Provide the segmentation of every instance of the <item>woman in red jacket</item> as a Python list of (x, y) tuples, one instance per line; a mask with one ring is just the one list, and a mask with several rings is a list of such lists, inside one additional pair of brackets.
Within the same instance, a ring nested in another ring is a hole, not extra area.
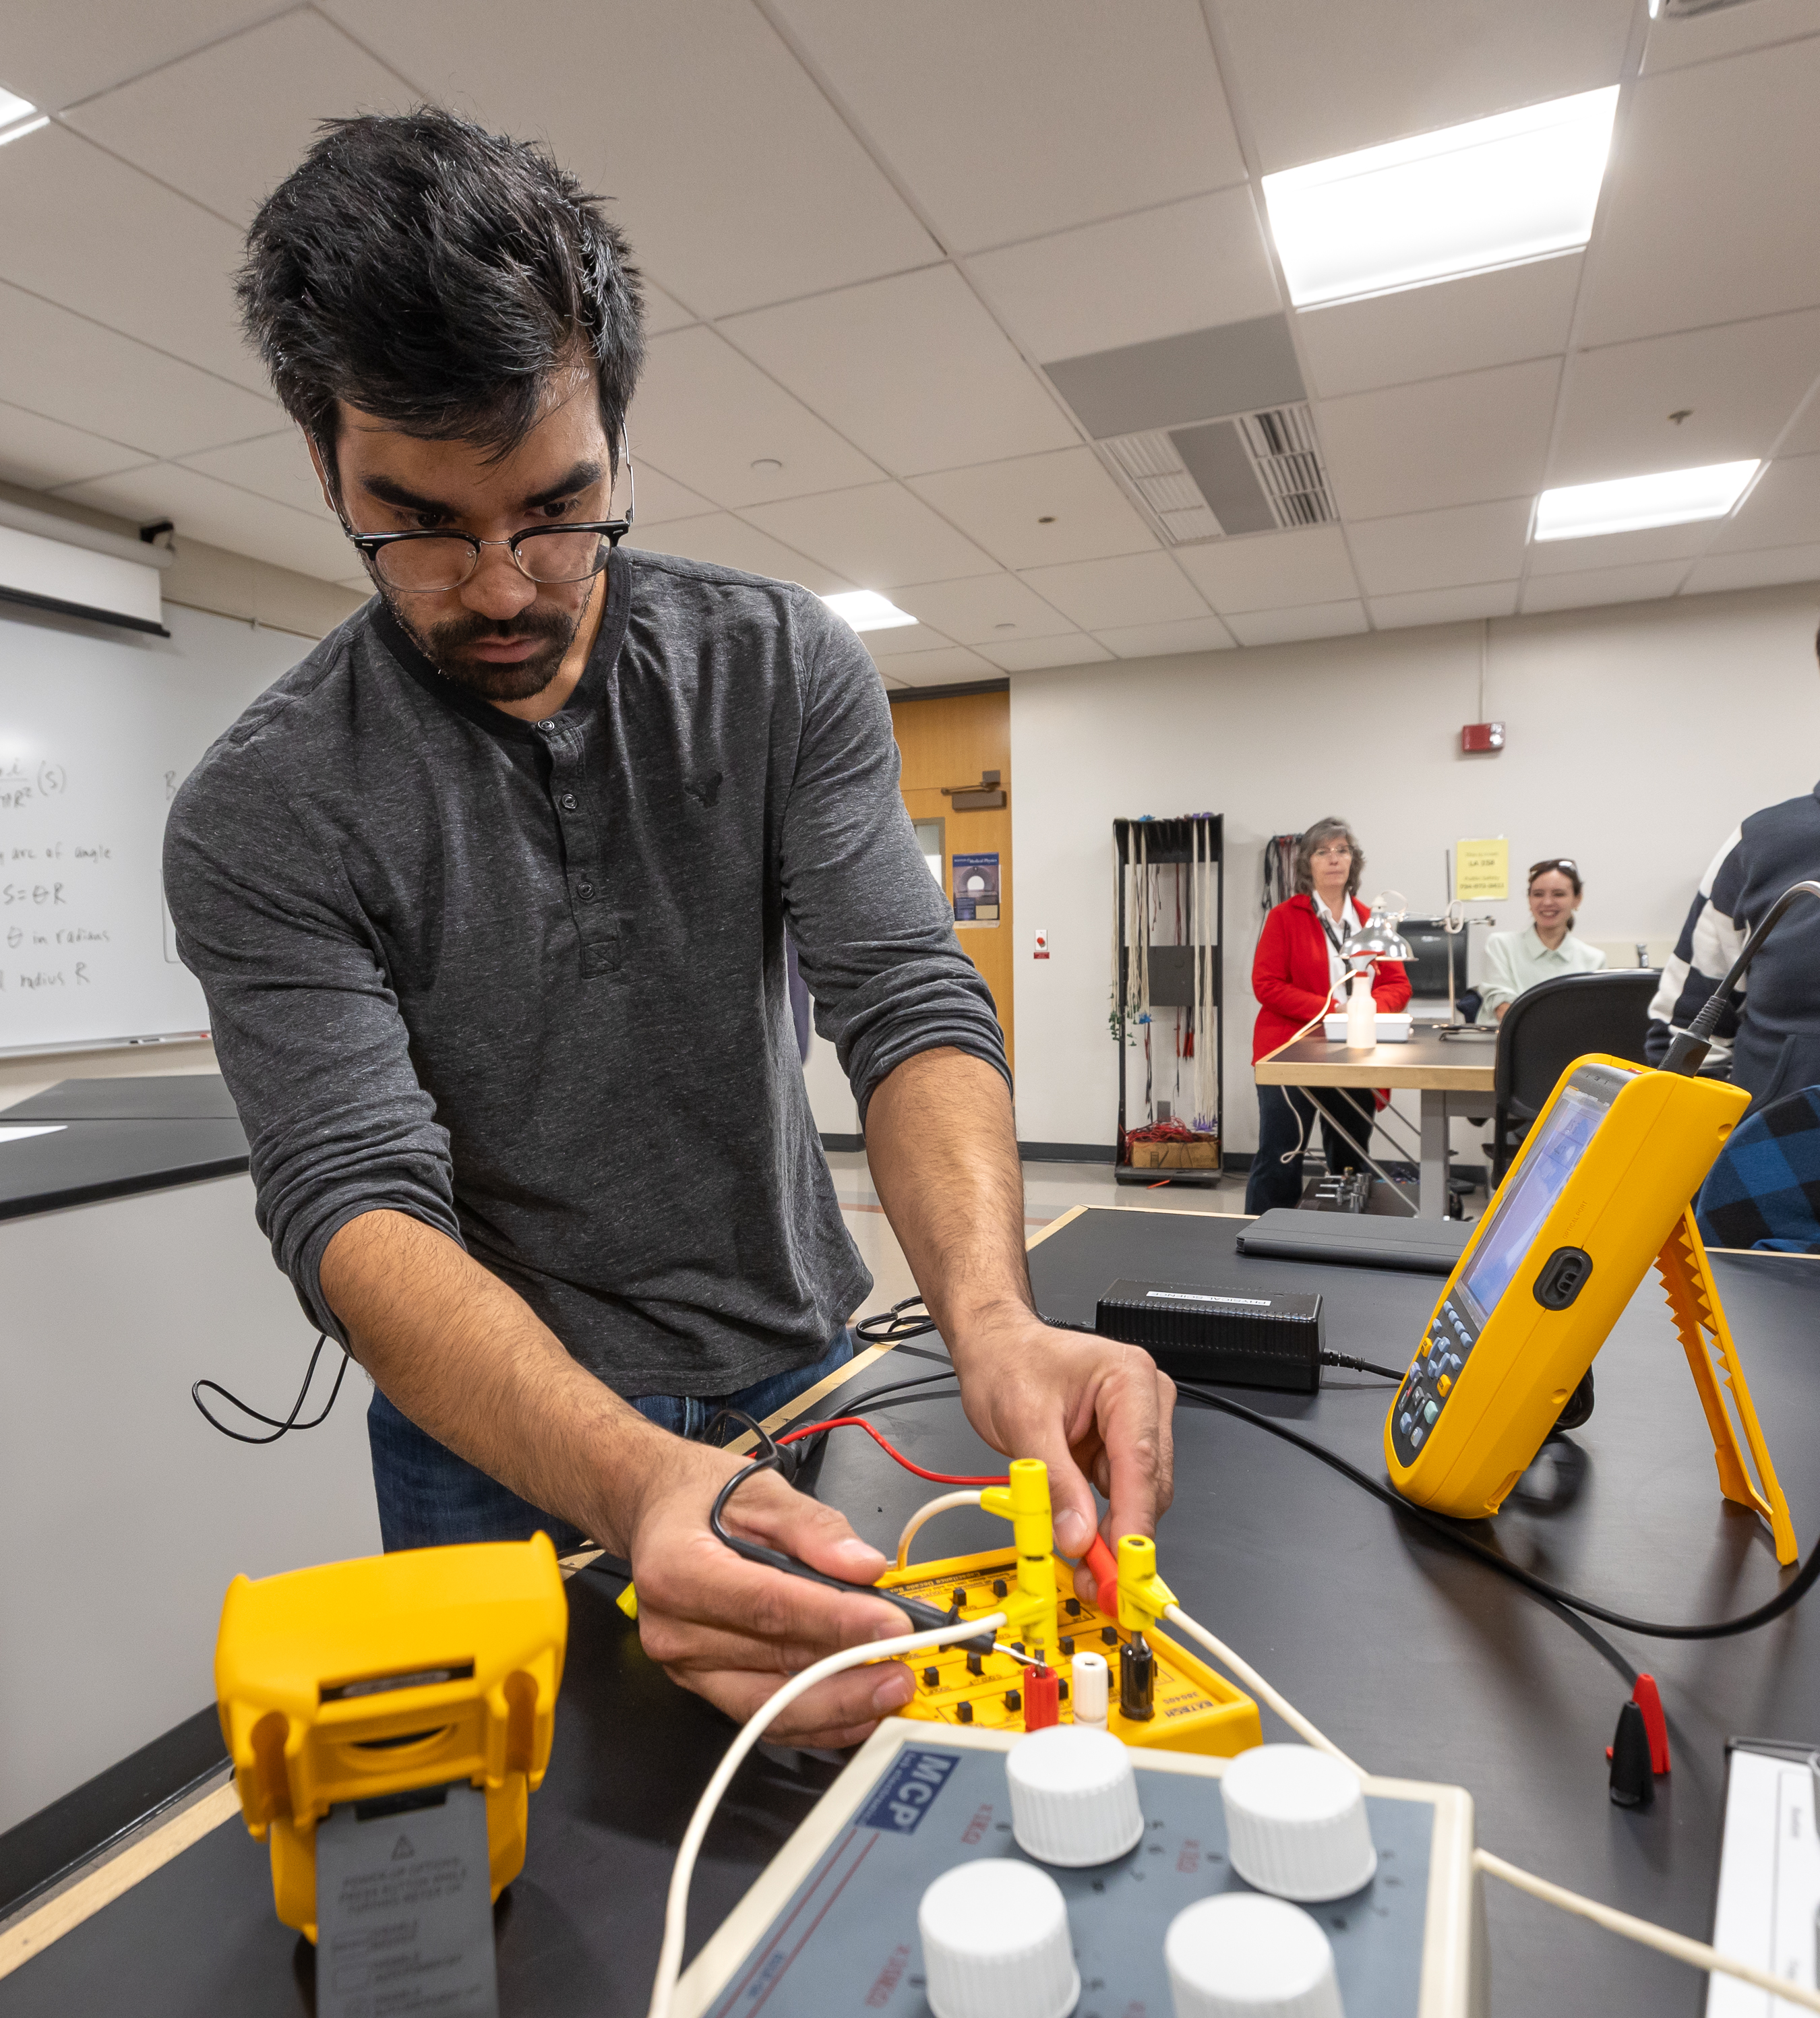
[[(1254, 991), (1260, 1005), (1254, 1029), (1254, 1063), (1291, 1040), (1330, 1004), (1341, 1007), (1350, 982), (1339, 950), (1348, 933), (1369, 915), (1357, 895), (1366, 861), (1348, 823), (1331, 817), (1318, 822), (1301, 837), (1294, 860), (1295, 894), (1268, 913), (1254, 961)], [(1298, 1203), (1301, 1191), (1301, 1153), (1317, 1116), (1308, 1089), (1259, 1086), (1259, 1143), (1248, 1180), (1245, 1210), (1250, 1213)], [(1317, 1090), (1320, 1108), (1337, 1119), (1362, 1147), (1369, 1147), (1373, 1110), (1372, 1098), (1362, 1093), (1326, 1087)], [(1373, 997), (1380, 1011), (1398, 1011), (1408, 1004), (1412, 989), (1400, 963), (1379, 960), (1373, 978)], [(1362, 1159), (1330, 1121), (1322, 1122), (1329, 1171), (1360, 1167)]]

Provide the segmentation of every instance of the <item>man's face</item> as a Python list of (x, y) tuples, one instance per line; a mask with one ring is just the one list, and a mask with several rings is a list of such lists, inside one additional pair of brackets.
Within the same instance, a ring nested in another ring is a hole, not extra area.
[[(530, 527), (602, 519), (611, 516), (610, 451), (591, 374), (581, 370), (552, 381), (540, 421), (505, 459), (471, 443), (414, 437), (344, 402), (339, 405), (335, 472), (339, 486), (330, 486), (313, 444), (311, 451), (333, 504), (336, 487), (347, 523), (359, 533), (439, 530), (498, 542)], [(427, 656), (448, 678), (491, 702), (519, 701), (539, 693), (553, 680), (602, 578), (556, 584), (533, 581), (519, 568), (505, 546), (486, 545), (473, 573), (459, 588), (407, 591), (381, 583), (381, 594)]]

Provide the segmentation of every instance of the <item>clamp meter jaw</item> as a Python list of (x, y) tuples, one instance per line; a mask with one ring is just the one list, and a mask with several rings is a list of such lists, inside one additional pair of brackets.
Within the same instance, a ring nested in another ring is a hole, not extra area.
[(1391, 1482), (1409, 1499), (1460, 1518), (1493, 1516), (1532, 1460), (1749, 1103), (1742, 1088), (1594, 1055), (1578, 1060), (1561, 1078), (1449, 1280), (1391, 1407), (1384, 1434)]
[(225, 1599), (215, 1662), (218, 1706), (244, 1819), (254, 1838), (270, 1839), (277, 1912), (282, 1922), (317, 1939), (316, 1835), (334, 1807), (374, 1803), (460, 1782), (485, 1793), (490, 1890), (494, 1900), (524, 1863), (528, 1793), (541, 1784), (549, 1757), (566, 1639), (567, 1604), (552, 1543), (541, 1532), (527, 1542), (432, 1548), (314, 1567), (258, 1580), (237, 1576)]

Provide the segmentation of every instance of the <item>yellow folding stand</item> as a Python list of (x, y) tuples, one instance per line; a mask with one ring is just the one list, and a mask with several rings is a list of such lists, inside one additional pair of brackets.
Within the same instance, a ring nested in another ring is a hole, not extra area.
[[(1800, 1552), (1789, 1512), (1761, 1432), (1746, 1382), (1691, 1207), (1686, 1209), (1658, 1256), (1655, 1265), (1667, 1293), (1668, 1304), (1695, 1383), (1712, 1436), (1721, 1492), (1728, 1500), (1755, 1510), (1771, 1527), (1778, 1564), (1794, 1563)], [(1757, 1481), (1753, 1481), (1745, 1448)]]

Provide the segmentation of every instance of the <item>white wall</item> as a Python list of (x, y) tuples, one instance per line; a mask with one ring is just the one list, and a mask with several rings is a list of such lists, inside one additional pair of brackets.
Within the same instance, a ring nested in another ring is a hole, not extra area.
[[(1507, 724), (1508, 747), (1497, 756), (1463, 757), (1458, 729), (1478, 718), (1482, 626), (1473, 624), (1012, 676), (1011, 779), (1017, 930), (1018, 1134), (1025, 1141), (1111, 1144), (1115, 1133), (1116, 1059), (1108, 1028), (1113, 818), (1221, 811), (1227, 832), (1225, 1065), (1229, 1146), (1254, 1146), (1257, 1113), (1249, 1067), (1261, 840), (1333, 812), (1354, 823), (1367, 857), (1364, 894), (1394, 886), (1418, 913), (1442, 907), (1444, 849), (1463, 837), (1507, 835), (1518, 895), (1495, 909), (1503, 925), (1525, 920), (1521, 876), (1529, 861), (1556, 852), (1576, 857), (1588, 882), (1580, 928), (1593, 941), (1673, 940), (1699, 877), (1729, 828), (1757, 808), (1811, 790), (1820, 772), (1820, 685), (1814, 650), (1820, 588), (1805, 585), (1499, 621), (1492, 625), (1485, 718)], [(1052, 958), (1029, 957), (1036, 928), (1047, 930)]]

